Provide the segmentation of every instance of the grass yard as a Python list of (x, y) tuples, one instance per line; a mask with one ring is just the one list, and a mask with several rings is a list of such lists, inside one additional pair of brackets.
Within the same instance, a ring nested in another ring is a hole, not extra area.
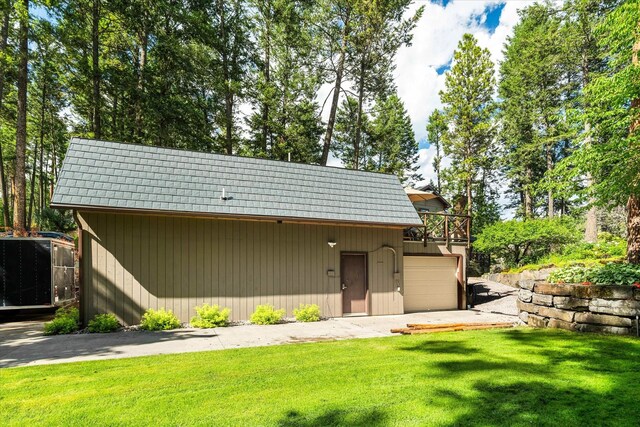
[(3, 425), (276, 425), (284, 426), (349, 425), (581, 425), (638, 425), (640, 421), (640, 340), (547, 330), (514, 329), (507, 330), (477, 331), (292, 345), (66, 364), (0, 370), (0, 419)]

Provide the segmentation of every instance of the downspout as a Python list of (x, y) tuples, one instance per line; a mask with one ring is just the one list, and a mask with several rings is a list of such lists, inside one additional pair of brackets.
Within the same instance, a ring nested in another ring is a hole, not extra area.
[(392, 251), (394, 256), (394, 282), (396, 285), (396, 291), (400, 293), (401, 289), (399, 282), (398, 260), (398, 258), (397, 251), (392, 247), (387, 245), (383, 245), (382, 249), (386, 249)]
[(83, 327), (86, 323), (85, 314), (85, 295), (83, 283), (83, 269), (82, 265), (83, 245), (83, 234), (82, 223), (79, 218), (77, 210), (73, 210), (72, 213), (75, 221), (78, 227), (78, 245), (77, 249), (78, 257), (78, 276), (79, 298), (79, 305), (80, 323)]

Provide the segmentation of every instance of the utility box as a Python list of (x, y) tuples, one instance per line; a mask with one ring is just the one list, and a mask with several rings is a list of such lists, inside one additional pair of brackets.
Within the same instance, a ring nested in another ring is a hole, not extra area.
[(73, 243), (51, 238), (31, 237), (23, 238), (8, 237), (0, 239), (0, 310), (49, 307), (69, 303), (75, 299), (76, 290), (75, 267), (75, 248)]

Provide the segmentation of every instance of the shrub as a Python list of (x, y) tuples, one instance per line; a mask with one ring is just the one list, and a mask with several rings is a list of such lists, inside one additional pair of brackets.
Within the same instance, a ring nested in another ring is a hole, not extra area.
[(89, 332), (94, 333), (106, 333), (115, 331), (121, 327), (117, 319), (114, 314), (108, 313), (110, 314), (97, 314), (93, 319), (89, 321), (88, 326)]
[(69, 334), (78, 330), (79, 326), (79, 312), (77, 308), (73, 307), (69, 308), (61, 308), (56, 311), (54, 318), (51, 322), (45, 323), (44, 330), (45, 335)]
[(218, 305), (211, 306), (207, 304), (202, 304), (204, 305), (195, 308), (197, 315), (191, 319), (191, 326), (197, 328), (211, 328), (228, 326), (230, 310), (229, 308), (220, 309)]
[(259, 325), (270, 325), (279, 323), (283, 318), (285, 314), (285, 310), (283, 309), (276, 310), (272, 305), (258, 305), (255, 311), (250, 318), (251, 323)]
[(301, 304), (298, 309), (294, 309), (293, 313), (297, 321), (302, 322), (315, 322), (320, 320), (320, 310), (317, 304)]
[(480, 252), (493, 255), (504, 260), (507, 265), (516, 266), (526, 262), (536, 260), (549, 253), (554, 246), (575, 242), (578, 238), (579, 233), (574, 224), (567, 220), (561, 218), (551, 219), (546, 218), (542, 219), (529, 219), (525, 221), (513, 220), (498, 222), (486, 227), (479, 235), (473, 246)]
[(158, 310), (148, 309), (143, 315), (140, 327), (145, 330), (154, 331), (175, 329), (181, 326), (178, 319), (171, 310), (166, 310), (163, 308)]
[(594, 273), (591, 281), (597, 284), (632, 285), (635, 283), (640, 283), (640, 265), (634, 265), (626, 263), (610, 263), (596, 270)]

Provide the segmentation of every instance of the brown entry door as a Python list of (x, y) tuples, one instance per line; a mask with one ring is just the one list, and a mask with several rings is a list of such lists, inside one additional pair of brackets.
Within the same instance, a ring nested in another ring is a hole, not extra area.
[(343, 297), (343, 314), (360, 313), (367, 314), (367, 299), (366, 254), (341, 254), (341, 285)]

